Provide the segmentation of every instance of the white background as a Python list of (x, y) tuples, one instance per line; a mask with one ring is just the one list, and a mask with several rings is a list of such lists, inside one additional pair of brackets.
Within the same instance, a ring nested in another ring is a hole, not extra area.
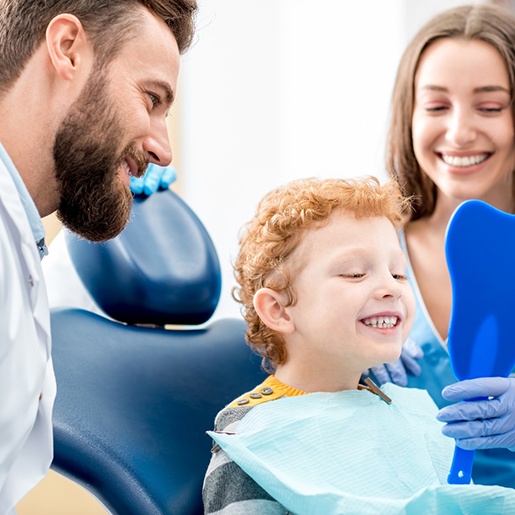
[(223, 271), (222, 297), (214, 318), (239, 315), (239, 307), (229, 295), (234, 282), (231, 264), (236, 255), (238, 231), (251, 217), (258, 201), (266, 192), (290, 180), (306, 176), (329, 177), (350, 177), (374, 175), (384, 181), (383, 153), (390, 98), (398, 62), (404, 48), (415, 31), (430, 17), (440, 11), (464, 3), (450, 0), (323, 0), (200, 0), (197, 35), (193, 46), (182, 58), (178, 99), (179, 145), (174, 149), (180, 178), (177, 189), (206, 225), (218, 251)]

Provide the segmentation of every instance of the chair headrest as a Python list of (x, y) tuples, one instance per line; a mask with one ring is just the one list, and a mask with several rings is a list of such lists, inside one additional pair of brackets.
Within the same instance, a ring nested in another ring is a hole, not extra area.
[(221, 270), (216, 250), (210, 237), (202, 223), (187, 204), (171, 190), (167, 189), (146, 197), (137, 196), (133, 203), (131, 220), (119, 236), (105, 243), (92, 243), (79, 238), (68, 231), (65, 236), (71, 259), (82, 282), (100, 308), (112, 318), (130, 324), (152, 324), (159, 325), (174, 324), (193, 325), (203, 323), (211, 317), (219, 301), (221, 288)]

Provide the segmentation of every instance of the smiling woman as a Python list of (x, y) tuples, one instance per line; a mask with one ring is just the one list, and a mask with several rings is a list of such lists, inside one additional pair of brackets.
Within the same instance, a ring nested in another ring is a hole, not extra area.
[[(445, 414), (449, 434), (459, 432), (462, 438), (477, 450), (472, 478), (476, 484), (515, 486), (515, 464), (510, 447), (515, 446), (512, 431), (515, 426), (515, 403), (510, 392), (515, 388), (515, 380), (507, 381), (502, 394), (487, 381), (484, 388), (481, 378), (451, 386), (456, 380), (449, 363), (447, 336), (453, 296), (445, 252), (446, 231), (452, 214), (462, 202), (471, 199), (481, 200), (507, 213), (515, 213), (515, 136), (514, 129), (515, 107), (514, 97), (515, 73), (515, 15), (500, 7), (479, 3), (450, 9), (430, 19), (413, 37), (401, 59), (394, 88), (388, 137), (386, 168), (407, 196), (413, 197), (413, 209), (406, 213), (408, 220), (400, 239), (408, 257), (408, 275), (417, 297), (417, 311), (410, 339), (421, 347), (423, 354), (418, 361), (418, 375), (408, 374), (405, 383), (410, 387), (426, 389)], [(450, 406), (449, 403), (477, 397), (488, 398), (493, 401), (479, 407), (473, 402)], [(458, 405), (465, 405), (474, 412), (473, 423), (463, 421), (463, 412)], [(502, 433), (503, 449), (499, 438), (493, 439), (499, 419), (504, 429)], [(476, 395), (480, 389), (485, 395)]]

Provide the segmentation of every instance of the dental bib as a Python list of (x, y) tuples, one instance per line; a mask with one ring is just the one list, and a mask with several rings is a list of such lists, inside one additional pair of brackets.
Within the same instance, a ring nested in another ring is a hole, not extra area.
[(387, 383), (381, 388), (393, 401), (390, 405), (368, 390), (351, 390), (332, 393), (319, 393), (279, 399), (256, 406), (242, 419), (233, 433), (207, 432), (233, 460), (277, 501), (295, 515), (322, 514), (389, 515), (431, 513), (460, 514), (515, 513), (515, 490), (496, 486), (468, 485), (447, 485), (447, 475), (453, 456), (454, 440), (441, 435), (442, 424), (434, 418), (438, 409), (426, 391), (399, 387)]

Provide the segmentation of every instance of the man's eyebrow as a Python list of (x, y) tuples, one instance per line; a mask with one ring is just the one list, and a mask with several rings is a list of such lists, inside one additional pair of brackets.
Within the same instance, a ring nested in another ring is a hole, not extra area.
[(165, 95), (163, 99), (162, 99), (166, 104), (171, 105), (173, 104), (175, 97), (174, 93), (170, 86), (167, 82), (158, 80), (152, 80), (148, 82), (147, 81), (147, 85), (164, 91)]

